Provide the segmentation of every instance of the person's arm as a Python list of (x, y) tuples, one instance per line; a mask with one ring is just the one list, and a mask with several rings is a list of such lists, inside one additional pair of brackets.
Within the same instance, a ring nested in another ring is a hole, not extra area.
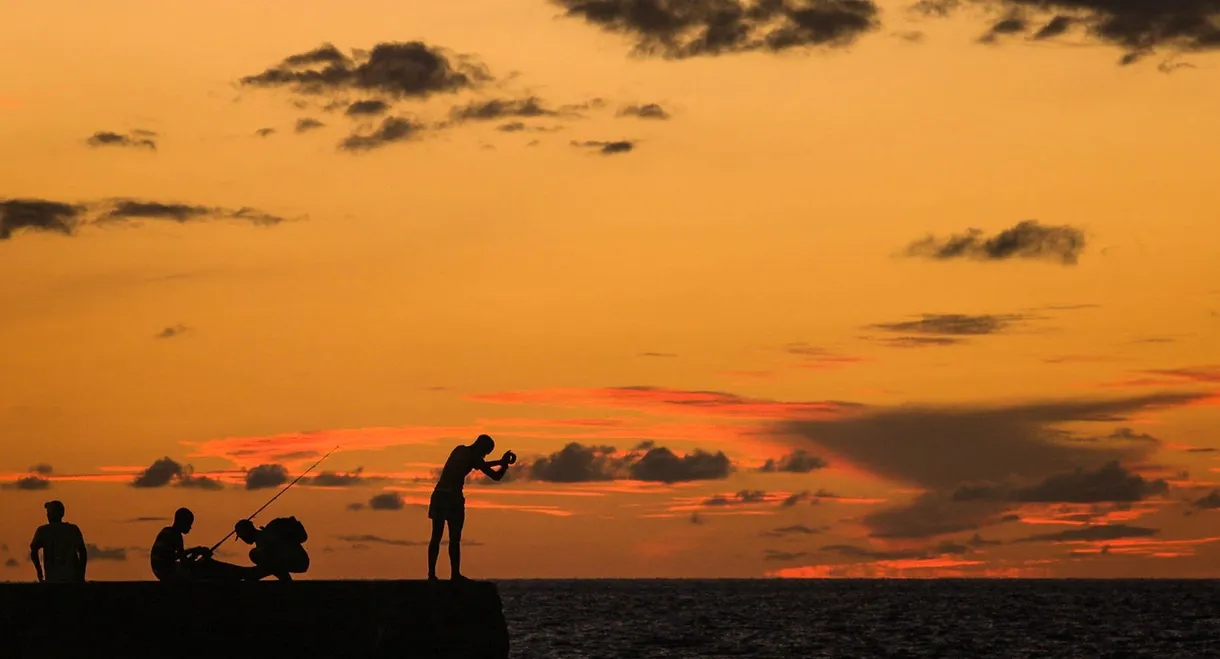
[(41, 582), (45, 581), (42, 565), (40, 559), (39, 552), (44, 546), (44, 542), (41, 533), (41, 526), (35, 533), (30, 546), (30, 557), (36, 571), (38, 581)]
[(88, 557), (88, 553), (86, 545), (83, 538), (83, 536), (78, 527), (77, 532), (77, 538), (76, 549), (78, 556), (79, 573), (78, 576), (80, 582), (86, 581), (86, 572)]
[[(507, 459), (503, 458), (501, 460), (486, 462), (480, 460), (477, 468), (494, 481), (499, 481), (503, 479), (508, 468), (508, 464)], [(498, 471), (494, 470), (495, 467), (499, 467)]]

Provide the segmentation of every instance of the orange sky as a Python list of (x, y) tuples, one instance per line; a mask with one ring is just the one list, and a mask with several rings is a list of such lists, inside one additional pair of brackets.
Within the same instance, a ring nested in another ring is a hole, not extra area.
[[(58, 498), (98, 551), (89, 571), (95, 579), (149, 579), (146, 550), (165, 517), (184, 504), (199, 517), (189, 543), (211, 545), (277, 490), (247, 488), (248, 469), (279, 463), (292, 478), (337, 444), (322, 470), (359, 477), (295, 488), (267, 513), (298, 515), (310, 529), (311, 577), (423, 577), (430, 479), (452, 446), (486, 431), (523, 458), (510, 482), (470, 484), (465, 571), (475, 577), (1024, 576), (1215, 576), (1220, 550), (1220, 341), (1220, 191), (1213, 182), (1220, 94), (1206, 36), (1220, 8), (1174, 17), (1193, 29), (1172, 40), (1150, 28), (1166, 16), (1108, 14), (1109, 0), (1050, 2), (1075, 21), (1063, 36), (1033, 38), (1052, 16), (1024, 13), (1027, 31), (979, 43), (994, 24), (1032, 2), (980, 0), (933, 18), (883, 0), (877, 14), (773, 15), (715, 54), (697, 51), (698, 12), (674, 16), (695, 27), (652, 42), (626, 18), (612, 31), (581, 17), (579, 0), (484, 0), (267, 3), (49, 0), (1, 6), (0, 87), (0, 540), (0, 580), (33, 579), (25, 554), (46, 500)], [(142, 489), (131, 482), (163, 457), (193, 473)], [(1136, 41), (1154, 46), (1129, 66), (1118, 63)], [(378, 99), (386, 113), (359, 115), (351, 103)], [(372, 498), (401, 496), (398, 510), (371, 510)], [(1119, 17), (1132, 33), (1097, 31)], [(258, 81), (314, 80), (313, 88)]]

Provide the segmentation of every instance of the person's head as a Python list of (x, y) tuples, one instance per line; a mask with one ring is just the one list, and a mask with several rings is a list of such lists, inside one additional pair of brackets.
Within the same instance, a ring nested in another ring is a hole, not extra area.
[(483, 456), (489, 455), (494, 450), (495, 444), (493, 439), (488, 434), (481, 434), (476, 439), (473, 445), (473, 447), (477, 453)]
[(44, 506), (48, 521), (52, 523), (57, 523), (62, 521), (65, 514), (65, 508), (63, 503), (57, 500), (53, 500), (45, 503)]
[(173, 528), (181, 533), (186, 534), (190, 532), (194, 521), (194, 515), (188, 508), (180, 508), (175, 513), (174, 517)]
[(237, 537), (248, 544), (254, 544), (257, 538), (257, 530), (253, 522), (248, 519), (239, 520), (235, 525), (235, 532)]

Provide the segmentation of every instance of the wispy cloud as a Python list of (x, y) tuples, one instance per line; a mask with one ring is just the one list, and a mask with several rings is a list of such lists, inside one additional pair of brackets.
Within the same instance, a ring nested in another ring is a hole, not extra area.
[(942, 238), (930, 236), (910, 244), (905, 251), (905, 256), (944, 260), (965, 259), (981, 261), (1034, 260), (1053, 260), (1065, 265), (1076, 265), (1080, 254), (1086, 243), (1084, 233), (1079, 229), (1068, 226), (1049, 226), (1031, 220), (1020, 223), (989, 238), (979, 229), (970, 229), (965, 233)]
[(90, 147), (120, 147), (156, 150), (156, 142), (151, 138), (156, 135), (143, 130), (138, 133), (124, 134), (107, 131), (98, 131), (85, 141)]

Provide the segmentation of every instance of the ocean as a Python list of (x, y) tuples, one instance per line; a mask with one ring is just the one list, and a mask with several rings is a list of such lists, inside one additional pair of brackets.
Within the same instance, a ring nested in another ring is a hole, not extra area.
[(862, 657), (926, 658), (1092, 658), (1144, 657), (1162, 659), (1220, 657), (1220, 581), (1197, 580), (663, 580), (497, 581), (511, 638), (511, 657), (520, 659), (767, 658), (839, 658)]

